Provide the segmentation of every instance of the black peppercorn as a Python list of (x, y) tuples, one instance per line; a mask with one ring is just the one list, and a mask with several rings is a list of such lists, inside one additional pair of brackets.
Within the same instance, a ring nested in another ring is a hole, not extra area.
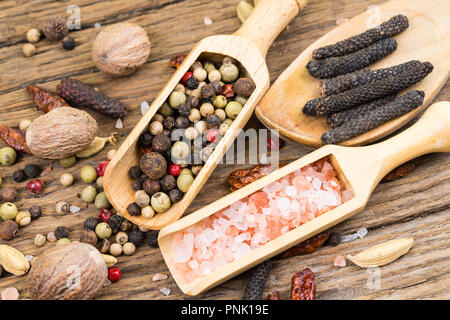
[(176, 186), (176, 179), (171, 175), (165, 175), (164, 177), (160, 179), (160, 185), (162, 190), (166, 192), (167, 192), (175, 188)]
[(192, 90), (197, 89), (198, 85), (199, 85), (199, 81), (194, 77), (191, 77), (187, 80), (186, 85), (189, 90)]
[(12, 176), (14, 181), (17, 182), (23, 182), (26, 178), (26, 176), (23, 170), (18, 170), (14, 172), (13, 171), (13, 176)]
[(134, 244), (137, 247), (142, 244), (145, 240), (145, 233), (138, 229), (134, 230), (132, 230), (128, 235), (128, 240)]
[(54, 234), (55, 236), (58, 240), (62, 238), (68, 238), (69, 236), (69, 231), (66, 227), (62, 226), (59, 226), (55, 229)]
[(45, 21), (43, 29), (43, 32), (46, 38), (51, 41), (55, 41), (62, 40), (69, 32), (69, 30), (67, 26), (66, 19), (60, 16), (53, 16), (55, 17), (51, 17)]
[(158, 153), (163, 153), (167, 151), (171, 146), (171, 142), (170, 138), (163, 134), (159, 134), (161, 135), (158, 135), (153, 138), (152, 145), (153, 151), (160, 152)]
[(30, 164), (25, 166), (24, 171), (25, 175), (29, 178), (34, 178), (38, 176), (41, 172), (41, 170), (39, 166)]
[(206, 121), (208, 130), (209, 129), (214, 128), (218, 129), (219, 128), (221, 124), (221, 120), (216, 116), (215, 115), (211, 115), (209, 116), (208, 116)]
[(171, 202), (172, 203), (176, 203), (180, 201), (183, 197), (184, 193), (177, 189), (171, 189), (169, 193), (169, 198)]
[(143, 184), (148, 177), (147, 175), (143, 174), (138, 178), (138, 182), (142, 184)]
[(42, 214), (42, 210), (40, 206), (34, 205), (29, 209), (29, 210), (32, 219), (36, 219), (39, 218)]
[(86, 219), (83, 226), (84, 228), (90, 230), (95, 231), (96, 226), (98, 225), (100, 221), (96, 218), (94, 217), (90, 217)]
[(112, 215), (108, 220), (109, 226), (110, 224), (111, 229), (115, 230), (119, 230), (121, 224), (123, 219), (122, 218), (120, 215), (116, 214), (114, 215)]
[(75, 42), (73, 38), (69, 37), (65, 37), (62, 41), (62, 45), (65, 50), (73, 50), (75, 47)]
[(131, 215), (133, 216), (137, 216), (140, 215), (141, 211), (141, 209), (137, 203), (136, 202), (132, 202), (134, 203), (129, 204), (127, 208), (127, 212)]
[(206, 84), (208, 85), (204, 85), (201, 89), (201, 98), (204, 99), (210, 99), (215, 97), (216, 96), (215, 89), (211, 84)]
[(129, 169), (128, 174), (131, 179), (136, 179), (140, 177), (142, 173), (142, 172), (139, 166), (133, 166)]
[(143, 147), (150, 147), (152, 143), (153, 136), (148, 132), (144, 132), (146, 133), (141, 134), (139, 138), (139, 144)]
[(164, 119), (162, 125), (163, 123), (163, 128), (166, 130), (172, 130), (174, 128), (175, 124), (175, 118), (173, 116), (169, 116)]
[(158, 180), (152, 180), (148, 178), (147, 178), (143, 184), (143, 190), (150, 196), (160, 191), (161, 188)]
[(188, 104), (183, 104), (179, 106), (178, 111), (181, 116), (188, 117), (190, 113), (191, 109), (191, 105), (190, 107)]
[(199, 99), (197, 97), (193, 96), (189, 96), (187, 99), (186, 103), (189, 107), (194, 108), (196, 108), (199, 104)]
[(215, 95), (219, 95), (221, 93), (222, 89), (222, 87), (219, 81), (214, 81), (209, 84), (213, 87), (215, 94)]
[(140, 181), (136, 181), (134, 182), (133, 182), (131, 186), (133, 190), (133, 191), (137, 191), (142, 189), (143, 185)]
[(147, 243), (150, 247), (155, 248), (159, 248), (158, 239), (159, 231), (151, 231), (147, 233)]
[(327, 245), (333, 246), (337, 246), (341, 241), (341, 237), (339, 233), (333, 233), (335, 232), (331, 233), (327, 241), (326, 242)]
[(190, 123), (190, 122), (187, 117), (180, 116), (176, 118), (175, 124), (176, 128), (181, 129), (185, 129), (189, 127)]

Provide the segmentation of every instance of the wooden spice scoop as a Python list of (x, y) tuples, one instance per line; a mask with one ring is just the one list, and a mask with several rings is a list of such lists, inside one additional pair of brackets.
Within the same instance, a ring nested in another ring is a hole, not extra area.
[(255, 109), (256, 116), (268, 127), (272, 129), (278, 129), (282, 135), (290, 139), (309, 146), (318, 147), (322, 145), (321, 137), (324, 132), (330, 130), (325, 117), (306, 116), (301, 110), (307, 101), (320, 96), (320, 80), (313, 77), (309, 74), (305, 66), (312, 58), (313, 50), (339, 41), (360, 33), (385, 21), (398, 14), (405, 14), (409, 21), (409, 28), (394, 37), (398, 43), (398, 49), (391, 54), (368, 67), (372, 70), (394, 66), (411, 60), (428, 61), (432, 63), (434, 67), (433, 72), (420, 82), (406, 90), (402, 94), (410, 90), (421, 90), (425, 92), (425, 99), (422, 106), (404, 115), (361, 135), (341, 143), (347, 146), (364, 145), (382, 138), (404, 126), (426, 108), (437, 94), (448, 78), (450, 61), (450, 18), (450, 7), (447, 0), (430, 0), (425, 7), (422, 0), (393, 0), (375, 7), (345, 22), (320, 38), (303, 51), (297, 58), (279, 77)]
[[(401, 133), (385, 141), (374, 145), (362, 147), (347, 147), (332, 145), (327, 145), (218, 200), (166, 227), (160, 231), (158, 240), (162, 254), (168, 267), (181, 290), (187, 295), (197, 295), (259, 264), (264, 261), (281, 253), (293, 246), (349, 218), (363, 210), (371, 193), (380, 180), (390, 171), (405, 162), (422, 155), (435, 152), (450, 152), (450, 102), (444, 101), (432, 105), (418, 122)], [(173, 258), (174, 252), (172, 245), (175, 233), (185, 229), (235, 202), (244, 198), (261, 189), (271, 183), (303, 167), (328, 156), (342, 184), (353, 194), (352, 198), (334, 209), (323, 214), (308, 222), (252, 251), (248, 254), (214, 271), (209, 275), (197, 279), (190, 283), (182, 283), (174, 272)]]
[[(159, 229), (179, 219), (200, 190), (220, 160), (224, 155), (250, 117), (257, 103), (262, 97), (269, 87), (270, 81), (269, 75), (265, 60), (268, 49), (278, 35), (306, 4), (309, 0), (261, 0), (245, 23), (232, 35), (218, 35), (205, 38), (196, 45), (154, 101), (149, 109), (141, 119), (124, 142), (106, 169), (104, 181), (104, 189), (110, 202), (118, 211), (123, 216), (134, 223), (149, 229)], [(240, 75), (252, 78), (257, 87), (239, 114), (206, 163), (181, 201), (175, 204), (166, 212), (155, 215), (155, 217), (148, 219), (138, 216), (130, 216), (126, 209), (129, 204), (134, 201), (134, 192), (131, 187), (131, 182), (128, 176), (129, 167), (139, 164), (140, 154), (137, 144), (139, 136), (147, 130), (151, 119), (195, 61), (199, 59), (205, 59), (215, 62), (221, 62), (224, 56), (229, 56), (237, 60), (242, 66)]]

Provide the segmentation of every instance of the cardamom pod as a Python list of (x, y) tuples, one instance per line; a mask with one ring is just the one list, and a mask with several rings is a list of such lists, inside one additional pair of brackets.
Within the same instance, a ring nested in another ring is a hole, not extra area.
[(108, 137), (102, 138), (97, 136), (86, 148), (82, 150), (75, 154), (77, 158), (87, 158), (92, 156), (96, 154), (102, 150), (108, 142), (112, 144), (114, 146), (117, 141), (117, 140), (114, 136), (117, 132), (113, 132), (110, 137)]
[(244, 23), (248, 18), (251, 14), (254, 8), (251, 4), (247, 2), (242, 0), (243, 1), (240, 1), (237, 7), (237, 14), (242, 23)]
[(6, 245), (0, 245), (0, 264), (4, 270), (17, 276), (20, 276), (26, 274), (30, 267), (30, 265), (28, 261), (22, 253), (16, 249), (10, 246)]
[(412, 246), (414, 242), (414, 238), (402, 238), (388, 241), (371, 247), (365, 250), (354, 256), (348, 255), (347, 254), (347, 258), (357, 265), (364, 268), (373, 267), (377, 267), (385, 265), (390, 263), (397, 259), (408, 252)]
[(113, 256), (104, 254), (102, 254), (102, 256), (108, 268), (112, 267), (113, 266), (117, 263), (117, 259)]

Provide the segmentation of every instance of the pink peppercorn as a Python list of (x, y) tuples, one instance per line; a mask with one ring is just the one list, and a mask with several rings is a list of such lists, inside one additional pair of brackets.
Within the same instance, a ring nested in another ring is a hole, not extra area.
[(108, 278), (111, 282), (115, 282), (121, 279), (121, 273), (119, 269), (115, 267), (112, 267), (108, 269)]
[(213, 143), (218, 135), (219, 135), (219, 133), (217, 129), (210, 129), (206, 134), (206, 139), (211, 143)]
[(282, 141), (278, 138), (268, 138), (267, 141), (267, 146), (268, 150), (278, 150), (282, 145)]
[(182, 79), (183, 84), (186, 86), (187, 84), (188, 79), (190, 79), (193, 75), (193, 73), (189, 71), (185, 73)]
[(35, 179), (28, 182), (27, 185), (28, 190), (34, 194), (40, 193), (44, 188), (44, 184), (43, 180), (39, 179)]
[(99, 219), (103, 222), (104, 222), (108, 223), (109, 219), (111, 216), (111, 212), (109, 210), (105, 209), (101, 209), (99, 215)]
[(180, 174), (181, 170), (181, 166), (177, 164), (171, 164), (169, 167), (168, 171), (170, 175), (174, 176), (178, 176)]
[(104, 176), (105, 171), (110, 161), (108, 160), (106, 161), (104, 161), (99, 164), (96, 169), (97, 173), (98, 176), (100, 177)]

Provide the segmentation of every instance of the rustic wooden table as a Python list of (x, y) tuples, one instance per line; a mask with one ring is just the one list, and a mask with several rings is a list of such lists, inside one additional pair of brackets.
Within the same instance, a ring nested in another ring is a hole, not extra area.
[[(33, 119), (39, 115), (25, 89), (28, 84), (37, 84), (53, 92), (62, 77), (72, 76), (97, 87), (106, 94), (122, 100), (129, 112), (120, 131), (115, 128), (115, 121), (91, 111), (100, 125), (100, 135), (107, 136), (113, 131), (119, 131), (120, 142), (124, 139), (141, 116), (140, 103), (154, 97), (174, 72), (166, 63), (174, 55), (188, 52), (197, 41), (209, 35), (233, 33), (240, 25), (235, 8), (239, 0), (146, 0), (126, 1), (122, 0), (20, 1), (7, 0), (0, 3), (0, 120), (10, 126), (17, 126), (20, 119), (28, 118)], [(265, 291), (279, 290), (283, 299), (289, 299), (290, 279), (294, 272), (309, 266), (316, 274), (318, 299), (450, 299), (450, 154), (431, 154), (415, 160), (416, 168), (408, 177), (377, 186), (364, 212), (332, 229), (345, 235), (364, 227), (370, 231), (365, 238), (333, 247), (325, 247), (310, 255), (274, 261)], [(86, 164), (96, 165), (105, 158), (110, 146), (95, 157), (78, 162), (75, 167), (64, 169), (55, 163), (24, 156), (13, 167), (0, 167), (0, 174), (7, 185), (15, 185), (21, 191), (17, 206), (26, 209), (35, 204), (43, 206), (44, 216), (21, 229), (17, 238), (7, 243), (27, 254), (36, 256), (53, 245), (49, 243), (38, 249), (32, 242), (36, 233), (46, 234), (61, 225), (70, 228), (70, 238), (77, 239), (83, 222), (87, 217), (98, 215), (94, 206), (87, 207), (76, 195), (86, 186), (79, 179), (79, 169)], [(335, 26), (338, 19), (352, 17), (383, 0), (354, 1), (312, 0), (276, 41), (266, 57), (273, 82), (304, 48)], [(144, 27), (152, 42), (151, 57), (143, 68), (131, 76), (114, 79), (98, 71), (91, 59), (91, 43), (99, 31), (98, 24), (105, 26), (120, 21), (131, 21)], [(124, 275), (120, 281), (102, 289), (97, 299), (190, 299), (179, 290), (171, 277), (159, 251), (144, 245), (131, 257), (119, 257), (118, 266)], [(32, 27), (40, 27), (45, 19), (56, 14), (67, 16), (66, 8), (74, 4), (81, 8), (82, 29), (70, 32), (78, 46), (72, 51), (64, 51), (60, 44), (43, 40), (37, 43), (37, 55), (27, 58), (23, 57), (21, 50), (25, 41), (25, 32)], [(417, 242), (409, 253), (393, 263), (379, 269), (379, 273), (368, 272), (352, 264), (344, 268), (333, 267), (333, 261), (337, 255), (353, 254), (381, 241), (406, 236), (413, 236)], [(46, 189), (43, 195), (36, 198), (31, 196), (24, 183), (13, 183), (10, 177), (14, 171), (30, 163), (36, 163), (44, 167), (54, 164), (52, 173), (45, 177)], [(230, 192), (226, 180), (226, 174), (244, 165), (219, 165), (188, 211), (192, 212), (204, 205)], [(195, 298), (206, 299), (241, 299), (248, 278), (247, 272)], [(23, 299), (28, 297), (26, 277), (9, 276), (0, 279), (0, 290), (10, 286), (17, 287)], [(281, 150), (281, 162), (287, 163), (309, 152), (307, 148), (294, 144), (286, 144)], [(55, 202), (65, 200), (82, 208), (80, 213), (57, 216), (55, 212)], [(64, 172), (71, 172), (78, 180), (68, 189), (61, 187), (59, 177)], [(436, 100), (450, 99), (450, 86), (448, 81)], [(153, 283), (152, 276), (159, 272), (169, 275), (169, 279)], [(261, 128), (261, 124), (254, 116), (246, 127)], [(169, 287), (172, 293), (167, 298), (158, 290), (162, 287)], [(212, 18), (212, 25), (205, 25), (204, 17)]]

